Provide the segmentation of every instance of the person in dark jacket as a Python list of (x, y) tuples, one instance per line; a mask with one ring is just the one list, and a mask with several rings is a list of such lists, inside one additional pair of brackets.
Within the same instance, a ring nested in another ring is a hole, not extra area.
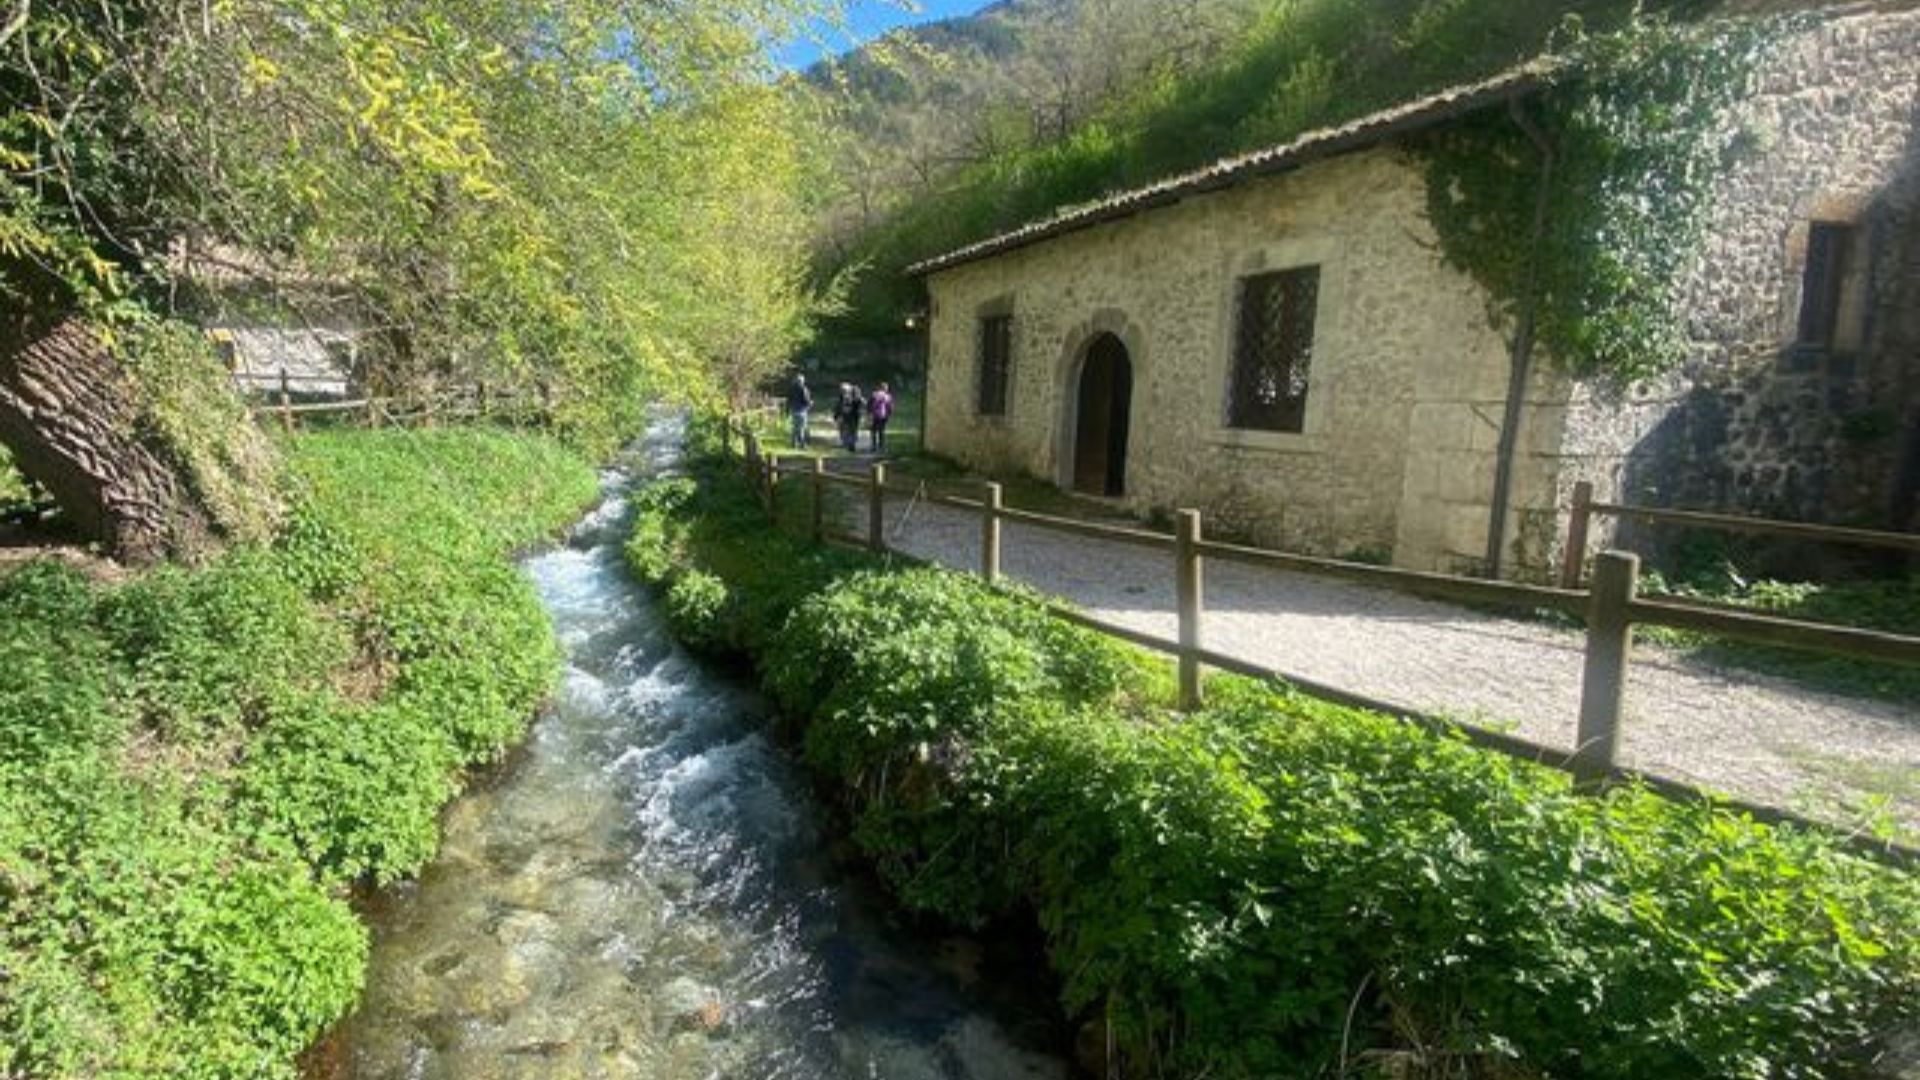
[(806, 449), (808, 445), (808, 429), (812, 397), (803, 373), (797, 373), (787, 392), (786, 403), (791, 427), (790, 442), (794, 449)]
[(841, 383), (839, 396), (834, 407), (834, 415), (838, 425), (842, 447), (849, 452), (856, 452), (858, 434), (865, 403), (857, 387), (849, 383)]

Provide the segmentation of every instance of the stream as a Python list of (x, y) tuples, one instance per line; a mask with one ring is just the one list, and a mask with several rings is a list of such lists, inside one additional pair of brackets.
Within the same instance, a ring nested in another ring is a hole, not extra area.
[(736, 677), (708, 668), (675, 646), (650, 596), (627, 576), (621, 555), (629, 483), (675, 464), (681, 432), (664, 421), (605, 480), (606, 500), (575, 528), (569, 545), (529, 557), (523, 564), (549, 611), (569, 659), (561, 691), (512, 760), (448, 808), (440, 854), (417, 881), (389, 890), (370, 906), (376, 941), (362, 1005), (326, 1042), (312, 1071), (329, 1078), (723, 1078), (727, 1080), (1064, 1080), (1069, 1074), (1056, 1007), (1039, 972), (986, 972), (979, 943), (895, 926), (874, 883), (830, 853), (837, 845), (831, 818), (811, 793), (800, 765), (765, 735), (770, 706)]

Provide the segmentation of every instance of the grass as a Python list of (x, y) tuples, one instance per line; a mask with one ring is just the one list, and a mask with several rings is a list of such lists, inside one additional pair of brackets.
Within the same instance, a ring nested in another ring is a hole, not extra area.
[(515, 739), (558, 673), (558, 652), (542, 607), (508, 557), (569, 521), (597, 490), (592, 469), (549, 439), (478, 430), (312, 433), (286, 443), (294, 513), (273, 545), (236, 548), (203, 568), (165, 567), (116, 585), (96, 584), (54, 563), (29, 564), (0, 578), (0, 973), (0, 1076), (69, 1077), (293, 1078), (295, 1055), (357, 999), (369, 940), (347, 903), (351, 887), (410, 875), (434, 853), (438, 813), (469, 765), (496, 757)]
[[(1729, 573), (1675, 584), (1654, 573), (1643, 579), (1643, 593), (1680, 599), (1704, 600), (1785, 618), (1920, 636), (1920, 575), (1821, 584), (1767, 580), (1748, 581)], [(1813, 689), (1910, 705), (1920, 699), (1920, 667), (1850, 658), (1728, 640), (1701, 633), (1657, 627), (1636, 628), (1636, 639), (1676, 649), (1709, 663), (1782, 678)]]
[[(1864, 798), (1829, 797), (1830, 806), (1808, 808), (1816, 813), (1820, 810), (1837, 811), (1851, 818), (1871, 818), (1898, 803), (1920, 803), (1920, 773), (1903, 765), (1841, 757), (1810, 749), (1789, 751), (1790, 756), (1811, 773), (1826, 777), (1849, 789), (1864, 793)], [(1890, 828), (1889, 832), (1898, 840), (1911, 844), (1917, 838)]]

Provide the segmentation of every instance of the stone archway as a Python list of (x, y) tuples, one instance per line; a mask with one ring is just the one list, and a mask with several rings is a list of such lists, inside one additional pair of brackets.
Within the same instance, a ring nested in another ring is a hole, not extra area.
[(1103, 332), (1094, 337), (1085, 348), (1075, 388), (1075, 417), (1071, 474), (1072, 488), (1082, 493), (1111, 497), (1125, 495), (1134, 368), (1126, 345), (1112, 332)]

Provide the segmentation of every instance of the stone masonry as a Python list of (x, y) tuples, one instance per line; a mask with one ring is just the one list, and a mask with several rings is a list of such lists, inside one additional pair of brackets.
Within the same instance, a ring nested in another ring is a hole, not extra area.
[[(1913, 456), (1920, 455), (1920, 13), (1907, 5), (1883, 5), (1833, 17), (1782, 43), (1764, 64), (1736, 117), (1742, 146), (1718, 188), (1715, 212), (1686, 292), (1692, 355), (1682, 370), (1619, 401), (1594, 388), (1582, 388), (1562, 443), (1566, 477), (1594, 479), (1602, 494), (1637, 503), (1706, 508), (1790, 519), (1897, 529), (1916, 528)], [(1833, 347), (1822, 350), (1796, 345), (1810, 227), (1816, 220), (1853, 226)]]
[[(1109, 332), (1125, 344), (1133, 379), (1124, 503), (1138, 512), (1196, 505), (1215, 529), (1290, 550), (1385, 556), (1408, 568), (1471, 571), (1483, 562), (1509, 362), (1508, 341), (1489, 319), (1487, 298), (1468, 277), (1444, 265), (1425, 213), (1425, 180), (1417, 162), (1388, 143), (1309, 163), (931, 273), (928, 446), (985, 471), (1015, 470), (1071, 485), (1079, 368), (1093, 339)], [(1553, 565), (1570, 487), (1581, 478), (1635, 502), (1894, 526), (1920, 480), (1920, 149), (1920, 12), (1898, 3), (1833, 14), (1799, 32), (1768, 59), (1739, 115), (1742, 152), (1729, 166), (1709, 235), (1688, 289), (1693, 358), (1679, 374), (1623, 395), (1556, 377), (1544, 356), (1524, 401), (1506, 536), (1510, 568), (1537, 577)], [(1233, 429), (1226, 423), (1238, 280), (1253, 273), (1308, 265), (1321, 272), (1305, 427), (1298, 435)], [(1857, 223), (1835, 348), (1816, 356), (1794, 346), (1809, 222)], [(1014, 341), (1006, 415), (976, 415), (980, 318), (1011, 313)]]

